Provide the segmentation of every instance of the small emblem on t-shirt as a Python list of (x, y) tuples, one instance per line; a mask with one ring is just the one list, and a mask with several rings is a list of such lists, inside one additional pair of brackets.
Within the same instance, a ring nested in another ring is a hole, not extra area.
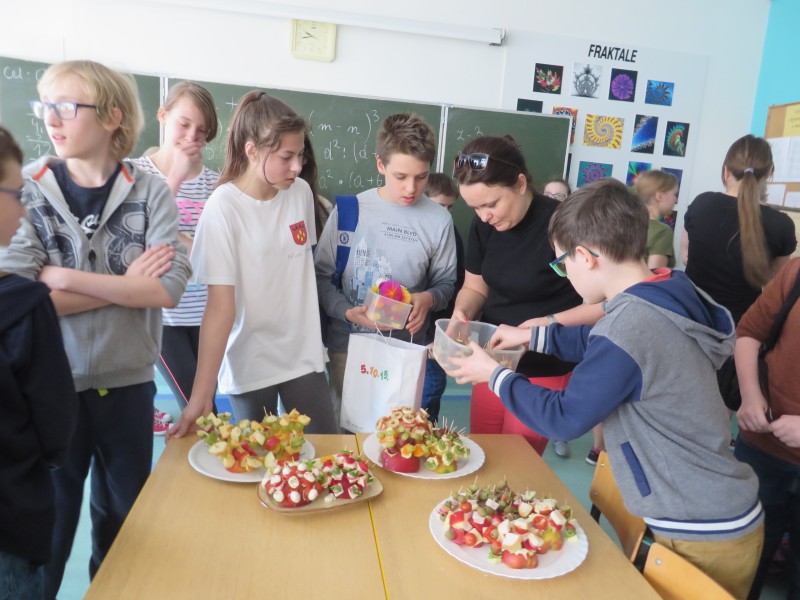
[(304, 245), (308, 238), (305, 222), (301, 220), (300, 222), (293, 224), (289, 226), (292, 233), (292, 236), (296, 244), (300, 245)]

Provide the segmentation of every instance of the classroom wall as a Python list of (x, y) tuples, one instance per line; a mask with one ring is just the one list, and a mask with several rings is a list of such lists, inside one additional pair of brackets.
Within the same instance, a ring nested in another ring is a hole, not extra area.
[(771, 5), (758, 80), (751, 126), (751, 133), (762, 137), (765, 132), (766, 120), (769, 106), (800, 101), (800, 79), (796, 75), (798, 69), (797, 61), (800, 56), (800, 37), (797, 30), (800, 19), (800, 3), (796, 0), (772, 0)]
[[(244, 84), (261, 83), (268, 86), (499, 108), (506, 56), (513, 44), (496, 48), (478, 43), (344, 26), (339, 26), (336, 59), (332, 64), (293, 59), (289, 52), (289, 20), (202, 8), (177, 8), (156, 0), (134, 2), (114, 0), (38, 0), (4, 5), (3, 23), (20, 25), (6, 28), (0, 39), (0, 55), (47, 61), (88, 57), (131, 71)], [(574, 0), (522, 2), (515, 0), (404, 0), (400, 3), (357, 0), (301, 0), (303, 6), (405, 18), (507, 29), (509, 38), (547, 32), (624, 45), (658, 48), (706, 55), (709, 59), (701, 123), (692, 124), (692, 143), (698, 145), (693, 180), (684, 182), (679, 208), (701, 191), (720, 188), (719, 168), (728, 144), (750, 129), (755, 92), (770, 4), (769, 0), (742, 1), (731, 11), (729, 0), (706, 0), (699, 11), (696, 0), (608, 0), (602, 3)], [(259, 7), (259, 0), (197, 0), (228, 9)], [(775, 0), (775, 4), (789, 4), (793, 0)]]

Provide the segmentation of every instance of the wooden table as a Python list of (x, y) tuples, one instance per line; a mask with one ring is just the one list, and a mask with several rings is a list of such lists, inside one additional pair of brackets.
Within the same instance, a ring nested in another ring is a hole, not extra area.
[[(438, 481), (413, 479), (380, 469), (375, 469), (384, 487), (384, 493), (372, 502), (375, 531), (383, 565), (388, 597), (393, 599), (412, 598), (501, 598), (505, 600), (520, 598), (543, 600), (553, 599), (588, 598), (595, 600), (628, 598), (660, 600), (656, 593), (543, 460), (520, 435), (470, 435), (486, 453), (486, 462), (475, 474), (462, 478)], [(488, 574), (461, 563), (446, 553), (433, 538), (429, 530), (429, 516), (435, 506), (449, 495), (450, 491), (471, 484), (476, 475), (480, 486), (496, 483), (506, 477), (512, 489), (522, 491), (526, 489), (534, 490), (570, 505), (589, 542), (587, 559), (573, 572), (554, 579), (530, 581), (515, 580)], [(359, 434), (360, 442), (366, 435)]]
[[(85, 598), (106, 600), (176, 598), (240, 599), (273, 598), (320, 598), (326, 590), (331, 598), (344, 596), (371, 600), (385, 597), (368, 502), (337, 511), (334, 519), (328, 514), (294, 516), (274, 512), (263, 507), (258, 499), (256, 484), (230, 483), (209, 478), (195, 471), (186, 459), (197, 437), (188, 437), (168, 444), (89, 589)], [(345, 449), (357, 450), (354, 436), (309, 436), (319, 456)], [(358, 581), (355, 589), (345, 581)]]
[[(295, 516), (276, 513), (261, 507), (254, 484), (230, 483), (211, 479), (194, 471), (186, 457), (196, 438), (170, 441), (87, 593), (86, 599), (169, 598), (260, 598), (264, 597), (353, 599), (452, 598), (570, 598), (658, 600), (658, 596), (544, 462), (520, 436), (476, 435), (470, 437), (486, 451), (486, 461), (477, 474), (479, 484), (490, 484), (506, 477), (513, 489), (534, 489), (571, 504), (589, 540), (588, 558), (574, 572), (551, 580), (519, 581), (486, 574), (461, 563), (440, 548), (427, 529), (430, 511), (454, 489), (472, 482), (475, 476), (442, 481), (413, 479), (375, 468), (385, 492), (374, 500), (326, 514)], [(319, 455), (357, 446), (355, 436), (309, 436)]]

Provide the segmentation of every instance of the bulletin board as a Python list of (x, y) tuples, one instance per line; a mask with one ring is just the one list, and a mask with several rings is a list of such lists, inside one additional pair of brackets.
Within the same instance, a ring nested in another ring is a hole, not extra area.
[[(509, 38), (508, 43), (515, 51), (508, 53), (502, 101), (503, 108), (570, 116), (573, 120), (566, 177), (574, 189), (603, 177), (613, 177), (631, 186), (645, 170), (660, 169), (672, 172), (680, 182), (689, 185), (694, 158), (707, 69), (707, 57), (605, 41), (536, 34)], [(679, 194), (678, 211), (690, 201)]]
[(768, 194), (768, 204), (789, 211), (795, 211), (800, 212), (800, 102), (788, 104), (769, 106), (765, 134), (772, 147), (775, 166), (775, 171), (772, 179), (767, 186)]

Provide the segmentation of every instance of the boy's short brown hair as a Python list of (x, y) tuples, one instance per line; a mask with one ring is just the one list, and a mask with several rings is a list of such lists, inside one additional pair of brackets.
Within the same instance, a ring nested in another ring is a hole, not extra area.
[(139, 136), (144, 127), (144, 120), (136, 83), (133, 76), (115, 71), (102, 64), (87, 60), (74, 60), (55, 64), (47, 68), (37, 85), (37, 89), (40, 93), (46, 87), (63, 76), (74, 74), (82, 80), (88, 93), (96, 107), (96, 115), (101, 124), (111, 118), (113, 109), (119, 109), (122, 116), (119, 127), (112, 134), (111, 150), (116, 161), (130, 155), (138, 142)]
[(377, 134), (376, 153), (381, 159), (384, 164), (388, 164), (393, 154), (397, 153), (409, 155), (421, 161), (433, 164), (436, 152), (436, 142), (435, 135), (430, 125), (414, 113), (400, 113), (385, 117)]
[(601, 253), (614, 262), (643, 260), (647, 255), (647, 232), (649, 215), (643, 203), (623, 184), (615, 179), (607, 178), (582, 187), (561, 203), (554, 213), (549, 225), (548, 233), (551, 244), (557, 244), (563, 251), (572, 253), (578, 245)]
[(205, 141), (210, 142), (216, 137), (218, 129), (218, 117), (216, 111), (214, 100), (209, 91), (201, 85), (191, 81), (183, 81), (171, 87), (163, 105), (159, 110), (168, 111), (172, 110), (179, 100), (183, 97), (188, 97), (201, 114), (204, 120), (204, 126), (206, 130), (206, 136)]
[(448, 197), (457, 198), (458, 194), (458, 189), (453, 179), (444, 173), (433, 173), (429, 175), (425, 192), (428, 197), (440, 196), (441, 195)]

